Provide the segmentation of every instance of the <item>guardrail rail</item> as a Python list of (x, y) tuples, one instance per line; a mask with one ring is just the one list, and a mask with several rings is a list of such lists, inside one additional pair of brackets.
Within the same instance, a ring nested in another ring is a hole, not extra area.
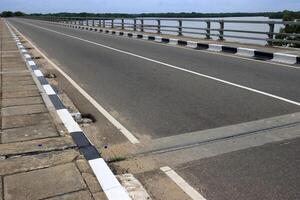
[[(206, 39), (213, 39), (224, 40), (227, 38), (236, 38), (250, 40), (265, 41), (268, 45), (272, 45), (276, 43), (289, 44), (300, 44), (300, 34), (296, 33), (284, 33), (279, 31), (275, 32), (275, 26), (279, 26), (282, 28), (295, 25), (300, 27), (300, 21), (259, 21), (237, 20), (204, 19), (176, 18), (107, 18), (85, 17), (48, 17), (44, 16), (42, 17), (26, 17), (28, 18), (35, 19), (58, 22), (77, 25), (95, 26), (105, 28), (112, 28), (116, 29), (137, 31), (144, 32), (150, 32), (159, 34), (166, 33), (181, 36), (186, 35), (197, 37), (201, 36)], [(263, 25), (267, 27), (268, 31), (243, 30), (226, 28), (226, 24), (232, 24), (241, 25), (250, 24)], [(280, 36), (287, 36), (290, 39), (276, 39), (275, 36)], [(193, 26), (186, 24), (190, 24), (193, 23)], [(167, 25), (169, 24), (176, 24), (174, 25)], [(246, 36), (242, 34), (248, 34)]]

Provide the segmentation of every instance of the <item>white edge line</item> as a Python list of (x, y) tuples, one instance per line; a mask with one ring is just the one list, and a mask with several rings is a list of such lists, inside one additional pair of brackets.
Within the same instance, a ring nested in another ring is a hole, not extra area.
[(129, 195), (125, 189), (120, 183), (102, 158), (98, 158), (100, 159), (89, 160), (88, 162), (94, 173), (104, 192), (109, 200), (121, 200), (119, 199), (126, 200), (131, 200), (131, 199)]
[[(109, 200), (117, 200), (122, 199), (127, 200), (131, 200), (127, 191), (126, 190), (120, 183), (115, 176), (106, 163), (102, 158), (97, 158), (99, 159), (90, 160), (88, 161), (98, 181), (106, 195)], [(67, 109), (60, 109), (62, 110), (57, 110), (57, 112), (62, 121), (69, 132), (82, 131), (78, 124), (75, 122)], [(50, 85), (43, 85), (43, 87), (48, 95), (55, 94), (56, 94)]]
[(181, 177), (173, 170), (170, 167), (166, 166), (164, 167), (159, 168), (173, 181), (189, 196), (194, 200), (206, 200), (202, 195), (191, 186)]
[(138, 139), (128, 130), (119, 122), (111, 115), (110, 115), (108, 111), (107, 111), (93, 98), (78, 85), (73, 79), (62, 70), (53, 62), (43, 53), (29, 40), (22, 34), (18, 31), (17, 30), (13, 25), (9, 24), (11, 26), (24, 38), (41, 54), (47, 61), (48, 62), (59, 72), (79, 91), (97, 110), (101, 113), (118, 129), (131, 143), (135, 144), (140, 143)]
[[(300, 102), (293, 101), (286, 98), (275, 95), (255, 89), (237, 84), (229, 81), (223, 80), (219, 78), (214, 77), (200, 73), (189, 70), (169, 64), (159, 61), (142, 56), (132, 53), (101, 44), (91, 41), (74, 36), (66, 34), (56, 31), (38, 26), (34, 25), (23, 22), (22, 23), (42, 29), (62, 35), (82, 41), (102, 47), (115, 51), (125, 54), (152, 62), (169, 67), (175, 69), (189, 73), (203, 77), (223, 83), (229, 85), (233, 86), (253, 92), (283, 101), (292, 104), (299, 106), (300, 106)], [(108, 112), (107, 114), (111, 117), (112, 117)], [(127, 137), (125, 133), (121, 132)], [(129, 133), (134, 137), (130, 132)], [(102, 108), (104, 111), (107, 112)], [(216, 44), (211, 44), (214, 45)]]

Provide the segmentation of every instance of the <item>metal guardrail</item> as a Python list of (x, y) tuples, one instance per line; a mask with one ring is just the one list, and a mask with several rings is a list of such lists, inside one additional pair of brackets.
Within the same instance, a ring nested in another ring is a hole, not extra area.
[[(106, 28), (111, 28), (144, 32), (153, 32), (158, 34), (165, 33), (173, 34), (178, 36), (182, 36), (187, 34), (192, 35), (200, 35), (207, 39), (211, 39), (216, 36), (219, 40), (223, 40), (227, 38), (237, 38), (242, 39), (266, 41), (269, 45), (273, 45), (274, 42), (278, 42), (286, 44), (300, 44), (300, 34), (294, 33), (285, 33), (275, 32), (275, 25), (287, 26), (294, 25), (300, 26), (300, 21), (259, 21), (237, 20), (200, 19), (176, 18), (133, 18), (128, 19), (122, 18), (119, 19), (113, 18), (78, 17), (29, 17), (29, 18), (66, 23), (71, 24), (91, 26), (96, 26)], [(227, 24), (256, 24), (265, 25), (268, 27), (268, 31), (242, 30), (225, 28)], [(287, 36), (296, 40), (275, 39), (275, 35)], [(187, 22), (200, 24), (198, 26), (185, 26)], [(177, 25), (165, 25), (166, 22), (177, 23)], [(249, 34), (252, 36), (234, 35), (236, 33), (245, 34)], [(254, 37), (259, 35), (261, 37)]]

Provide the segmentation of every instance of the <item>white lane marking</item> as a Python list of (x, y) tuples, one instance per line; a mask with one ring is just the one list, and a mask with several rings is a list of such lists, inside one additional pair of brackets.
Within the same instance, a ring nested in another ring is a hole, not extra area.
[(229, 85), (233, 86), (253, 92), (283, 101), (292, 104), (299, 106), (300, 106), (300, 102), (293, 101), (286, 98), (275, 95), (255, 89), (241, 85), (228, 81), (218, 78), (200, 73), (179, 67), (159, 61), (152, 59), (139, 55), (122, 50), (118, 49), (88, 40), (56, 31), (38, 26), (32, 24), (24, 23), (44, 30), (45, 30), (69, 37), (75, 39), (92, 44), (118, 52), (135, 57), (142, 59), (162, 65), (175, 69), (182, 71), (199, 76), (219, 82)]
[(69, 133), (78, 132), (82, 132), (82, 131), (78, 124), (76, 123), (71, 115), (67, 109), (60, 109), (62, 110), (57, 110), (57, 113), (65, 126), (67, 129)]
[(38, 77), (42, 77), (43, 75), (41, 71), (39, 70), (34, 70), (34, 74)]
[(88, 161), (96, 177), (102, 188), (109, 200), (121, 200), (119, 199), (126, 200), (132, 200), (130, 199), (129, 195), (125, 189), (119, 182), (110, 169), (102, 158), (91, 160)]
[(185, 193), (191, 197), (191, 199), (196, 200), (207, 200), (191, 186), (181, 177), (173, 170), (170, 167), (166, 166), (164, 167), (159, 168), (180, 187)]
[(43, 85), (43, 87), (47, 95), (55, 95), (56, 93), (53, 89), (48, 83), (47, 85)]
[[(39, 54), (43, 56), (47, 61), (48, 62), (60, 73), (80, 92), (97, 110), (101, 113), (118, 129), (131, 143), (135, 144), (139, 143), (139, 140), (128, 130), (119, 122), (107, 111), (93, 98), (83, 89), (68, 75), (53, 62), (43, 53), (28, 39), (22, 34), (18, 31), (17, 31), (20, 35), (29, 42), (31, 46), (33, 46), (35, 50), (37, 50)], [(17, 30), (15, 27), (10, 24), (15, 30)], [(43, 76), (43, 74), (40, 75)]]

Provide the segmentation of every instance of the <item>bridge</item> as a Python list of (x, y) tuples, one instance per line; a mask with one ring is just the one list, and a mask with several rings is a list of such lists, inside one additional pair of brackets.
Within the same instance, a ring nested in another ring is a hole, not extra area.
[[(204, 38), (197, 37), (192, 27), (186, 27), (183, 20), (176, 20), (177, 25), (169, 27), (163, 24), (163, 19), (136, 19), (130, 22), (123, 19), (67, 18), (14, 18), (6, 20), (10, 27), (23, 38), (24, 44), (32, 54), (36, 56), (36, 61), (46, 74), (55, 74), (54, 88), (68, 96), (82, 113), (87, 113), (97, 120), (86, 129), (88, 137), (100, 152), (102, 157), (109, 162), (118, 174), (131, 173), (139, 180), (153, 199), (300, 199), (299, 183), (300, 105), (300, 52), (297, 48), (276, 47), (274, 43), (299, 44), (298, 40), (279, 40), (274, 37), (283, 33), (275, 33), (274, 25), (296, 24), (300, 22), (246, 22), (217, 20), (201, 21), (206, 27), (202, 28)], [(241, 31), (224, 29), (225, 23), (255, 23), (266, 24), (270, 31)], [(227, 41), (231, 38), (255, 40), (265, 42), (268, 46)], [(259, 34), (267, 37), (241, 36), (232, 36), (226, 32)], [(156, 20), (157, 24), (147, 24), (146, 20)], [(219, 24), (218, 28), (213, 27), (214, 23)]]

